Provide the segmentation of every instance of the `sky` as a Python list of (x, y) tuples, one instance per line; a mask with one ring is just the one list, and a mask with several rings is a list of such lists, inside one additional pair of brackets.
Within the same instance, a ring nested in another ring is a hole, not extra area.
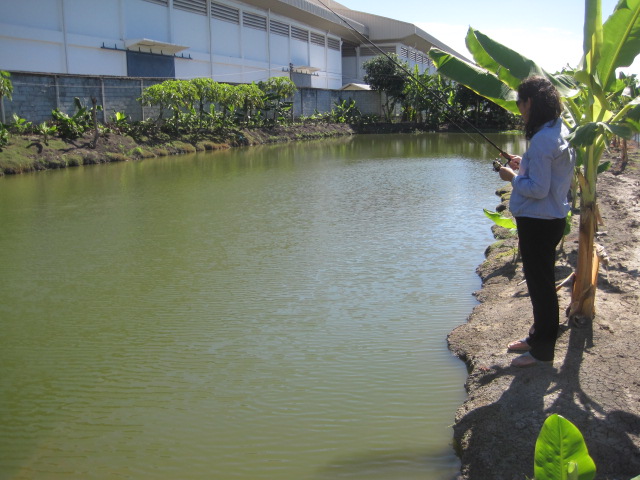
[[(471, 58), (464, 41), (469, 26), (531, 59), (550, 72), (556, 72), (567, 66), (576, 67), (581, 59), (584, 21), (584, 0), (578, 0), (431, 0), (337, 0), (348, 8), (412, 23), (466, 57)], [(602, 17), (604, 22), (613, 11), (619, 0), (602, 0)], [(628, 74), (637, 74), (640, 78), (640, 56), (631, 67), (621, 70)]]

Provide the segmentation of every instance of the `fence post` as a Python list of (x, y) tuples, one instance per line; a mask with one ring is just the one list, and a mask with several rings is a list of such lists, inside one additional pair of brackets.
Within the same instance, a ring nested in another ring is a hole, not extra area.
[[(145, 119), (144, 105), (143, 102), (140, 102), (141, 108), (141, 120), (144, 121)], [(143, 85), (143, 79), (140, 79), (140, 95), (142, 98), (144, 88)]]
[(106, 125), (107, 119), (107, 111), (106, 100), (104, 82), (104, 77), (101, 76), (100, 79), (101, 91), (102, 109), (103, 123), (105, 123)]
[(55, 96), (55, 101), (56, 109), (60, 109), (59, 89), (58, 76), (54, 75)]

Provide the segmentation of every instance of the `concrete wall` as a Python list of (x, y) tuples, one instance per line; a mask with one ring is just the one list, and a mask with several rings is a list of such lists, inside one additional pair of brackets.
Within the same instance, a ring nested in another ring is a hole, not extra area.
[[(51, 112), (55, 107), (68, 114), (75, 113), (74, 97), (78, 97), (83, 105), (91, 106), (91, 98), (95, 97), (99, 105), (103, 105), (103, 111), (99, 113), (99, 120), (103, 122), (110, 119), (115, 112), (125, 112), (135, 121), (157, 116), (158, 112), (148, 107), (142, 107), (137, 100), (145, 87), (162, 82), (162, 78), (142, 79), (138, 78), (42, 74), (23, 72), (11, 72), (10, 79), (14, 87), (12, 101), (3, 98), (0, 120), (9, 124), (13, 113), (34, 123), (40, 123), (52, 119)], [(354, 99), (362, 114), (381, 114), (381, 99), (379, 93), (371, 91), (349, 91), (300, 88), (293, 99), (295, 117), (312, 115), (317, 112), (330, 112), (337, 102)]]

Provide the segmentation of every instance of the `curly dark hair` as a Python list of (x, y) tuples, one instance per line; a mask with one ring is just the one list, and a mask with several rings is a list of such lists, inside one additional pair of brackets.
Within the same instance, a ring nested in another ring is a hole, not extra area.
[(540, 76), (530, 76), (522, 81), (518, 88), (518, 102), (526, 101), (531, 98), (531, 105), (528, 120), (525, 124), (524, 129), (525, 136), (529, 141), (537, 131), (546, 123), (560, 117), (563, 108), (559, 93), (553, 85), (547, 78)]

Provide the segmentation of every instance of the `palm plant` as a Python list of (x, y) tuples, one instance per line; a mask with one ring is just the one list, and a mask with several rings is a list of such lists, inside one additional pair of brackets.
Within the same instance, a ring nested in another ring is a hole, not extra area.
[(563, 98), (565, 107), (563, 118), (571, 130), (570, 141), (577, 153), (576, 177), (580, 190), (579, 253), (569, 315), (573, 320), (593, 318), (597, 275), (599, 263), (594, 247), (598, 216), (596, 198), (597, 175), (604, 167), (600, 159), (612, 136), (630, 138), (633, 132), (640, 130), (640, 107), (633, 101), (626, 104), (620, 101), (624, 88), (624, 81), (616, 78), (616, 69), (631, 64), (640, 51), (640, 0), (620, 0), (610, 17), (602, 24), (601, 0), (585, 0), (585, 13), (583, 57), (577, 70), (551, 74), (529, 59), (470, 28), (465, 42), (477, 65), (473, 65), (435, 48), (429, 52), (439, 72), (464, 85), (513, 113), (519, 114), (515, 101), (517, 85), (529, 75), (545, 75), (557, 88)]

